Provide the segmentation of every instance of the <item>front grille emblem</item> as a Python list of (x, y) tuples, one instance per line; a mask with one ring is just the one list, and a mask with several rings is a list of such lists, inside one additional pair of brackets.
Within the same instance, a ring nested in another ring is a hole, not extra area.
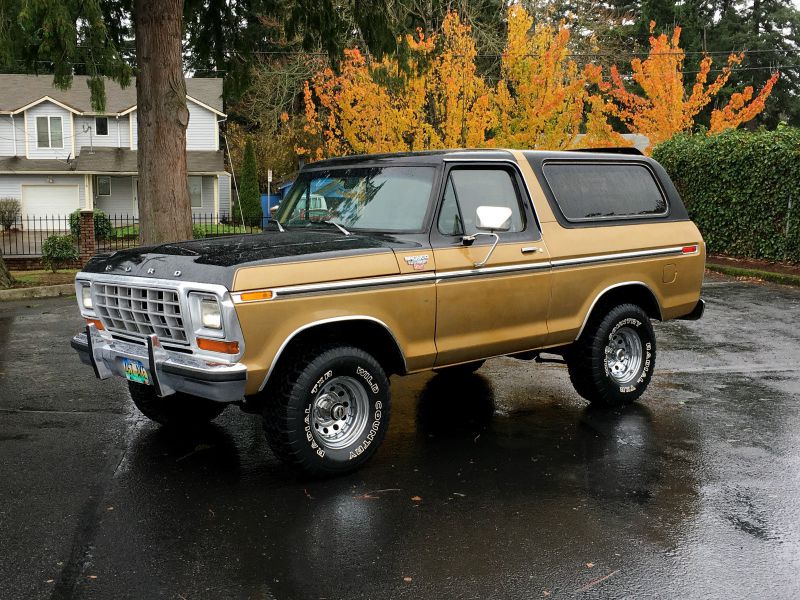
[(175, 278), (176, 277), (180, 277), (182, 273), (180, 270), (176, 270), (174, 273)]
[(147, 274), (149, 275), (153, 275), (155, 273), (155, 269), (154, 268), (150, 268), (147, 270)]

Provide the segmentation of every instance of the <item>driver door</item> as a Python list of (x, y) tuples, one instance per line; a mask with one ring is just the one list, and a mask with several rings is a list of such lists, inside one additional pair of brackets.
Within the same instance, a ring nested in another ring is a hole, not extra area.
[[(437, 272), (436, 365), (441, 366), (528, 350), (543, 344), (547, 336), (547, 314), (551, 290), (551, 280), (548, 251), (543, 241), (521, 174), (512, 162), (480, 162), (448, 163), (439, 210), (432, 229), (431, 241)], [(483, 266), (475, 266), (487, 258), (494, 242), (490, 235), (478, 235), (472, 243), (462, 238), (479, 233), (476, 211), (481, 206), (506, 207), (512, 209), (509, 231), (496, 232), (499, 239), (494, 251)]]

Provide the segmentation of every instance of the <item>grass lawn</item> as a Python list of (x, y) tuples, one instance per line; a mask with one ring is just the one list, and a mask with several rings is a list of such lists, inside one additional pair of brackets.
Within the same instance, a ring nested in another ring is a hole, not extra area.
[(47, 270), (19, 271), (11, 271), (11, 274), (15, 281), (11, 288), (43, 286), (73, 283), (78, 270), (65, 269), (54, 272)]

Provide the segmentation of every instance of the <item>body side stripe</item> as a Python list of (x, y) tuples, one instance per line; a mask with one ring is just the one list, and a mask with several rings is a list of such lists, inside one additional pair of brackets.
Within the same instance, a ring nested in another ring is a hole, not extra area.
[[(251, 302), (267, 302), (280, 298), (312, 293), (344, 291), (363, 288), (380, 287), (429, 282), (440, 282), (460, 278), (484, 277), (502, 274), (510, 274), (547, 269), (558, 269), (579, 267), (593, 264), (642, 258), (653, 258), (662, 256), (685, 255), (683, 251), (684, 245), (658, 249), (617, 253), (576, 258), (547, 261), (452, 271), (436, 271), (375, 277), (320, 283), (286, 286), (262, 290), (274, 292), (271, 300), (255, 300)], [(232, 293), (234, 303), (246, 303), (241, 298), (243, 291)], [(261, 290), (246, 290), (249, 292)]]

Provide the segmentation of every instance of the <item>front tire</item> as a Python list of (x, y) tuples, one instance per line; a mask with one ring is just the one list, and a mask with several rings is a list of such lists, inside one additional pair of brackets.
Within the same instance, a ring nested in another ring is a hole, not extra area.
[(633, 304), (624, 304), (612, 308), (591, 319), (567, 356), (567, 362), (570, 378), (576, 391), (593, 404), (604, 406), (620, 406), (632, 403), (643, 394), (651, 380), (656, 358), (656, 342), (653, 328), (648, 316), (642, 308)]
[(389, 381), (380, 364), (369, 354), (358, 348), (338, 346), (313, 350), (293, 357), (278, 375), (275, 396), (267, 399), (263, 419), (266, 438), (275, 455), (284, 462), (312, 476), (324, 476), (342, 474), (357, 469), (374, 455), (386, 434), (390, 411)]
[(137, 408), (148, 418), (162, 425), (177, 426), (197, 426), (213, 420), (225, 410), (227, 404), (185, 394), (178, 392), (169, 396), (161, 397), (157, 396), (154, 387), (128, 381), (130, 395)]

